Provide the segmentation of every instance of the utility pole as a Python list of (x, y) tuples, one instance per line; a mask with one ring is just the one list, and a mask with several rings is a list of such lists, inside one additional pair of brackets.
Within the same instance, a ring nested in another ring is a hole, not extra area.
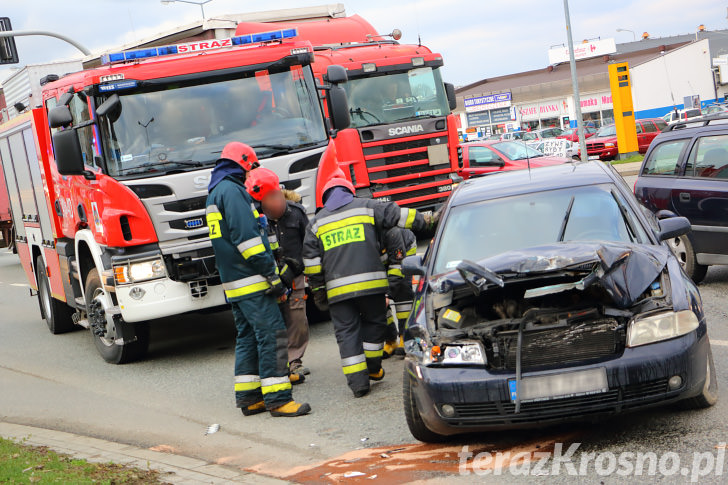
[(568, 0), (564, 0), (564, 10), (570, 60), (570, 66), (574, 101), (575, 105), (575, 111), (577, 119), (577, 131), (579, 139), (580, 153), (580, 159), (584, 160), (588, 159), (588, 155), (586, 147), (586, 143), (579, 91), (573, 43)]

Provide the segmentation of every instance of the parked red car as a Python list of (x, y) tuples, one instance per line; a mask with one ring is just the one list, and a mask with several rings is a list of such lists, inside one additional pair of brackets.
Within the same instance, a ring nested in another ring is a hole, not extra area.
[(567, 163), (569, 158), (547, 156), (522, 142), (506, 141), (495, 141), (488, 140), (468, 143), (459, 145), (459, 153), (462, 158), (462, 166), (457, 173), (464, 179), (496, 172), (527, 169), (530, 163), (531, 168)]
[[(613, 124), (601, 127), (594, 136), (587, 141), (587, 147), (588, 159), (612, 160), (616, 158), (618, 154), (616, 128)], [(638, 144), (638, 149), (640, 153), (646, 153), (649, 146), (652, 141), (667, 125), (664, 120), (658, 118), (654, 119), (649, 119), (637, 120), (636, 124)]]
[[(565, 139), (572, 142), (578, 142), (579, 138), (578, 133), (578, 128), (570, 128), (566, 130), (560, 135), (556, 138)], [(585, 138), (589, 138), (595, 135), (597, 131), (594, 127), (584, 127), (585, 133)]]

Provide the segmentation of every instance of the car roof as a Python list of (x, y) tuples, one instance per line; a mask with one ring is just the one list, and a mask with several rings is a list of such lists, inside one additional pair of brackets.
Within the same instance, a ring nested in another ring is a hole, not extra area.
[(693, 121), (679, 122), (672, 125), (670, 130), (662, 132), (654, 139), (660, 141), (666, 139), (691, 137), (699, 133), (725, 132), (728, 128), (728, 117), (724, 114), (718, 114), (710, 116), (706, 116)]
[(468, 180), (460, 184), (456, 190), (451, 194), (450, 206), (454, 207), (471, 203), (517, 195), (573, 187), (607, 183), (615, 183), (613, 175), (603, 163), (595, 161), (589, 162), (573, 162), (557, 165), (534, 168), (530, 170), (518, 170), (494, 173), (494, 174)]

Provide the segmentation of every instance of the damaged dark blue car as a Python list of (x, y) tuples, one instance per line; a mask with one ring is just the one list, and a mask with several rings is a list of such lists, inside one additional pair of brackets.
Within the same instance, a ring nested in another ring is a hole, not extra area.
[(641, 206), (617, 172), (600, 162), (587, 162), (498, 174), (464, 182), (454, 191), (443, 210), (438, 230), (423, 260), (418, 255), (405, 258), (403, 271), (420, 276), (413, 311), (408, 322), (405, 345), (404, 404), (408, 425), (415, 439), (432, 443), (452, 434), (536, 426), (637, 410), (679, 401), (689, 408), (709, 408), (717, 401), (717, 383), (700, 294), (664, 241), (688, 233), (691, 224), (682, 216), (659, 220)]

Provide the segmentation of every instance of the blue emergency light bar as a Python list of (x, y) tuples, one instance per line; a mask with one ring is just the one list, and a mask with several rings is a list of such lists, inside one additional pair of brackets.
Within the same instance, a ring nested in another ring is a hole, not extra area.
[[(191, 53), (215, 49), (230, 46), (240, 46), (293, 38), (297, 36), (297, 29), (294, 28), (237, 36), (227, 39), (214, 39), (207, 41), (199, 41), (185, 44), (173, 45), (107, 54), (101, 55), (101, 62), (103, 66), (108, 64), (183, 53)], [(212, 47), (203, 47), (208, 45)]]

